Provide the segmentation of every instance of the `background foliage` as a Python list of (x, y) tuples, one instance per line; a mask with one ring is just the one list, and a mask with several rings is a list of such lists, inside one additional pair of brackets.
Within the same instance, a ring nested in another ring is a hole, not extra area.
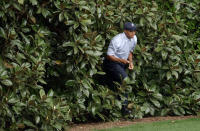
[[(152, 1), (148, 0), (105, 0), (97, 0), (93, 1), (83, 0), (47, 0), (43, 1), (33, 0), (0, 0), (0, 77), (0, 129), (21, 130), (26, 130), (30, 129), (39, 130), (49, 130), (56, 129), (61, 130), (66, 127), (66, 124), (72, 122), (84, 122), (102, 120), (113, 120), (122, 118), (121, 110), (122, 102), (116, 98), (121, 95), (123, 101), (123, 92), (128, 92), (129, 96), (129, 107), (133, 112), (131, 118), (141, 118), (147, 116), (185, 115), (198, 113), (200, 105), (200, 77), (198, 72), (200, 59), (200, 29), (199, 25), (200, 17), (200, 4), (199, 0), (170, 0), (166, 1), (156, 0)], [(138, 25), (138, 44), (134, 53), (134, 70), (129, 72), (129, 78), (125, 80), (123, 84), (118, 86), (118, 91), (114, 92), (107, 87), (102, 80), (104, 74), (101, 69), (102, 59), (113, 36), (122, 31), (123, 23), (127, 21), (132, 21)]]

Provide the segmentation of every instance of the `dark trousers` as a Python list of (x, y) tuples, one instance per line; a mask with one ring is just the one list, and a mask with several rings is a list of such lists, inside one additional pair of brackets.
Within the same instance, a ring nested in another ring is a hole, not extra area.
[[(115, 87), (113, 82), (117, 82), (121, 84), (122, 84), (122, 80), (128, 76), (125, 70), (126, 70), (127, 67), (128, 66), (122, 63), (116, 62), (106, 59), (105, 59), (103, 63), (103, 69), (105, 73), (106, 71), (106, 77), (105, 79), (107, 80), (105, 80), (107, 84), (111, 90), (116, 91)], [(125, 105), (129, 104), (128, 103), (128, 101), (126, 100), (122, 103)], [(128, 98), (128, 95), (126, 94), (123, 95), (127, 98)]]
[(116, 62), (106, 59), (105, 59), (103, 63), (103, 69), (106, 73), (106, 74), (110, 80), (111, 84), (114, 80), (115, 81), (121, 84), (123, 79), (128, 76), (127, 75), (127, 74), (125, 70), (127, 67), (126, 65), (122, 63)]

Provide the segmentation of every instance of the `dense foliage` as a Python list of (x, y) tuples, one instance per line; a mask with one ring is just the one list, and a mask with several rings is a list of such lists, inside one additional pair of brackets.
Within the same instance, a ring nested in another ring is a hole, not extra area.
[[(49, 130), (56, 129), (60, 130), (66, 127), (66, 123), (100, 120), (112, 120), (122, 118), (121, 109), (122, 105), (120, 100), (116, 97), (121, 96), (123, 101), (123, 92), (128, 92), (129, 96), (129, 107), (133, 112), (131, 118), (140, 118), (146, 116), (182, 115), (197, 114), (200, 107), (200, 76), (199, 72), (200, 60), (200, 28), (199, 24), (200, 18), (200, 0), (170, 0), (166, 1), (158, 0), (90, 0), (47, 0), (43, 1), (35, 0), (0, 0), (0, 124), (0, 129), (21, 130), (31, 129), (38, 130)], [(133, 71), (129, 71), (129, 78), (125, 80), (122, 85), (116, 85), (118, 90), (114, 92), (107, 87), (102, 80), (104, 77), (104, 73), (101, 68), (102, 59), (107, 49), (109, 42), (113, 36), (122, 31), (122, 26), (125, 21), (132, 21), (138, 25), (138, 44), (134, 53), (134, 63), (135, 67)]]

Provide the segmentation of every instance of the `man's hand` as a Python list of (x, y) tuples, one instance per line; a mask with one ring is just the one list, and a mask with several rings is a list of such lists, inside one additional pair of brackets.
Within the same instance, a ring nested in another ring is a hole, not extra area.
[(133, 56), (132, 52), (130, 52), (128, 58), (129, 62), (130, 61), (129, 65), (128, 69), (129, 67), (129, 70), (133, 70), (134, 66), (132, 60)]
[(131, 70), (133, 70), (134, 66), (132, 62), (130, 62), (129, 65), (128, 69), (129, 68)]
[(120, 62), (124, 64), (129, 64), (129, 61), (125, 59), (120, 59)]

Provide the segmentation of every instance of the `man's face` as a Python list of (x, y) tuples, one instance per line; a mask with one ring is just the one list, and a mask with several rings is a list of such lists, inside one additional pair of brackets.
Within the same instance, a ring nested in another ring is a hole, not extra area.
[(136, 32), (137, 31), (132, 31), (124, 30), (124, 31), (126, 35), (129, 39), (133, 38)]

